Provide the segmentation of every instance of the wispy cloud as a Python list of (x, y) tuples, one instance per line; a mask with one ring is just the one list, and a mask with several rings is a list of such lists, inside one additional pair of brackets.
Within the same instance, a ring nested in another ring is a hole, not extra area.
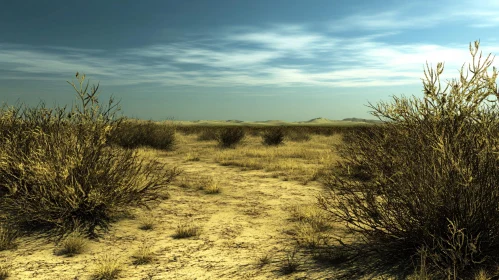
[[(40, 79), (53, 80), (73, 75), (77, 70), (111, 85), (135, 85), (151, 83), (167, 86), (200, 86), (204, 87), (257, 86), (291, 87), (296, 86), (349, 87), (368, 87), (419, 84), (423, 74), (423, 67), (426, 60), (435, 68), (437, 62), (445, 61), (447, 70), (442, 78), (456, 77), (456, 70), (471, 59), (467, 45), (445, 45), (415, 43), (394, 44), (385, 38), (402, 33), (411, 28), (434, 28), (442, 23), (459, 19), (469, 20), (471, 27), (489, 27), (499, 24), (499, 20), (489, 17), (499, 11), (499, 4), (486, 11), (475, 8), (464, 11), (451, 5), (444, 10), (437, 10), (411, 17), (402, 8), (378, 13), (360, 13), (326, 23), (323, 29), (312, 29), (305, 25), (274, 25), (264, 29), (253, 27), (238, 28), (213, 38), (204, 38), (203, 42), (191, 41), (155, 45), (141, 48), (109, 51), (97, 49), (75, 49), (62, 46), (47, 46), (39, 48), (18, 45), (0, 44), (0, 70), (9, 73), (0, 79), (26, 79), (26, 75), (44, 74)], [(364, 30), (371, 33), (355, 36), (351, 34), (347, 37), (338, 35), (334, 32), (346, 30)], [(499, 51), (499, 45), (487, 45), (487, 52)]]
[[(358, 30), (375, 31), (392, 30), (426, 29), (437, 26), (444, 23), (455, 23), (459, 22), (463, 26), (467, 26), (477, 28), (489, 28), (499, 26), (499, 19), (496, 17), (499, 12), (499, 2), (492, 0), (479, 0), (451, 1), (444, 0), (437, 2), (432, 1), (424, 2), (415, 2), (396, 7), (391, 10), (375, 13), (360, 12), (329, 22), (328, 26), (330, 31), (335, 32)], [(414, 10), (419, 12), (415, 15)]]

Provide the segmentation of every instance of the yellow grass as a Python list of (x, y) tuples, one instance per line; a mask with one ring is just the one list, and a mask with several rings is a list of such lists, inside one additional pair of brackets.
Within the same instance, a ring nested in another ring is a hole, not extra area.
[(201, 161), (215, 162), (225, 166), (235, 166), (240, 167), (246, 170), (263, 170), (269, 172), (273, 172), (276, 176), (286, 180), (295, 180), (303, 182), (313, 181), (317, 178), (318, 174), (339, 160), (339, 156), (334, 153), (333, 144), (340, 144), (343, 137), (339, 134), (330, 136), (316, 135), (311, 135), (311, 140), (306, 142), (296, 142), (286, 141), (284, 145), (276, 147), (270, 146), (266, 146), (261, 143), (263, 138), (247, 135), (243, 143), (234, 149), (217, 149), (215, 141), (196, 141), (197, 135), (184, 135), (178, 132), (176, 136), (180, 143), (179, 148), (175, 151), (166, 153), (177, 155), (183, 155), (186, 160), (192, 159), (193, 155)]

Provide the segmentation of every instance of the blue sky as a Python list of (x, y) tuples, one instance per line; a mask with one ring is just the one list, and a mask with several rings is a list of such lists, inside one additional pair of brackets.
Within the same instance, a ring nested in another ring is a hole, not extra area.
[(130, 117), (158, 120), (173, 118), (177, 120), (222, 120), (235, 119), (249, 121), (266, 120), (302, 121), (318, 117), (340, 119), (351, 117), (373, 118), (365, 104), (391, 100), (391, 95), (422, 96), (422, 80), (425, 61), (435, 68), (438, 62), (446, 62), (442, 83), (447, 79), (458, 78), (458, 71), (464, 63), (472, 62), (468, 44), (480, 38), (483, 55), (499, 53), (499, 1), (475, 0), (471, 1), (333, 0), (140, 0), (91, 0), (74, 2), (57, 0), (0, 0), (0, 101), (13, 104), (18, 100), (34, 106), (43, 99), (49, 106), (69, 104), (77, 97), (75, 91), (66, 81), (76, 82), (75, 72), (84, 73), (90, 85), (100, 83), (101, 101), (106, 101), (112, 93), (120, 101), (123, 113)]

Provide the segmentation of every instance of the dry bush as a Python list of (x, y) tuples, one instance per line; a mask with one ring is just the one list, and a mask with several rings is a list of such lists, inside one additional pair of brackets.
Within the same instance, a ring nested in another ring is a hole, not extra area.
[(24, 231), (61, 235), (73, 231), (78, 223), (92, 236), (96, 236), (94, 230), (98, 226), (106, 230), (114, 214), (125, 211), (132, 206), (147, 206), (147, 202), (161, 198), (161, 192), (179, 172), (177, 169), (169, 169), (155, 161), (145, 161), (139, 157), (136, 151), (125, 149), (108, 144), (107, 139), (122, 123), (122, 118), (115, 118), (117, 108), (111, 97), (107, 107), (102, 107), (98, 104), (97, 95), (98, 86), (92, 88), (92, 93), (87, 93), (88, 83), (84, 91), (82, 86), (85, 76), (81, 77), (77, 72), (76, 76), (80, 83), (80, 91), (74, 84), (70, 83), (77, 92), (81, 105), (74, 105), (68, 114), (65, 108), (46, 109), (43, 103), (37, 107), (31, 108), (22, 105), (15, 107), (3, 107), (0, 112), (0, 128), (3, 132), (0, 136), (0, 212), (5, 223)]
[(161, 124), (157, 124), (151, 121), (143, 123), (139, 122), (125, 122), (120, 125), (109, 138), (110, 142), (121, 146), (125, 148), (131, 148), (131, 149), (145, 146), (168, 151), (174, 150), (176, 143), (175, 133), (176, 131), (176, 127), (172, 125)]
[(302, 130), (291, 130), (293, 131), (289, 131), (287, 135), (287, 139), (294, 142), (306, 142), (311, 140), (311, 137), (306, 131)]
[(229, 127), (222, 129), (217, 135), (217, 140), (219, 144), (222, 148), (233, 148), (243, 140), (245, 136), (245, 132), (243, 128), (241, 127)]
[[(477, 57), (479, 41), (475, 41), (475, 48), (470, 44), (470, 52), (474, 63), (468, 67), (473, 74), (470, 80), (461, 68), (460, 79), (449, 81), (447, 86), (442, 92), (439, 78), (444, 68), (443, 62), (438, 64), (435, 72), (429, 68), (425, 73), (423, 100), (393, 97), (394, 103), (369, 104), (373, 110), (373, 115), (384, 121), (382, 125), (348, 135), (346, 145), (338, 148), (344, 159), (330, 176), (328, 185), (330, 192), (319, 199), (319, 204), (338, 220), (347, 223), (350, 232), (357, 234), (362, 240), (342, 247), (352, 253), (351, 261), (367, 260), (369, 256), (375, 256), (376, 268), (387, 267), (414, 271), (414, 267), (422, 266), (421, 255), (424, 251), (426, 269), (438, 278), (458, 279), (470, 277), (480, 268), (487, 269), (495, 264), (499, 259), (499, 193), (496, 186), (499, 181), (499, 159), (497, 155), (499, 122), (497, 106), (497, 86), (495, 82), (498, 73), (494, 66), (492, 76), (488, 76), (487, 69), (491, 64), (490, 54), (482, 65)], [(374, 266), (365, 266), (365, 273), (372, 272)]]
[(197, 140), (200, 141), (216, 141), (218, 136), (218, 129), (212, 128), (204, 128), (198, 136)]
[(281, 127), (276, 127), (266, 130), (262, 136), (263, 141), (263, 145), (274, 146), (282, 145), (284, 140), (285, 134), (284, 129)]

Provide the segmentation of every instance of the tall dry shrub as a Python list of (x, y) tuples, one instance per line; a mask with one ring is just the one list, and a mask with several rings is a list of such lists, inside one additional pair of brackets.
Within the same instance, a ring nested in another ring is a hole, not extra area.
[(284, 139), (286, 135), (284, 129), (281, 127), (274, 127), (267, 129), (262, 136), (262, 142), (264, 145), (271, 146), (276, 146), (284, 144)]
[(157, 124), (151, 121), (145, 122), (133, 122), (129, 121), (121, 124), (109, 138), (110, 142), (126, 148), (137, 148), (143, 146), (169, 151), (174, 150), (176, 143), (176, 126), (168, 124)]
[(493, 61), (490, 56), (481, 64), (482, 53), (477, 60), (479, 41), (475, 41), (474, 47), (470, 44), (469, 49), (474, 61), (469, 67), (472, 77), (465, 76), (462, 66), (459, 79), (452, 79), (442, 91), (439, 76), (443, 73), (444, 64), (439, 62), (435, 72), (426, 65), (423, 99), (394, 97), (391, 103), (369, 104), (373, 115), (384, 121), (382, 125), (364, 129), (355, 134), (349, 134), (347, 143), (337, 148), (344, 159), (330, 175), (327, 184), (331, 191), (319, 199), (319, 204), (339, 221), (346, 222), (350, 233), (356, 233), (360, 240), (349, 245), (345, 244), (344, 249), (354, 253), (349, 261), (358, 261), (372, 256), (379, 267), (400, 267), (414, 271), (415, 267), (423, 266), (438, 278), (459, 279), (469, 277), (479, 267), (487, 269), (499, 261), (499, 158), (497, 148), (499, 144), (499, 112), (497, 106), (497, 72), (494, 66), (491, 77), (486, 71)]
[(228, 127), (221, 129), (217, 134), (217, 140), (219, 144), (220, 147), (225, 148), (233, 148), (242, 141), (245, 137), (245, 130), (241, 127)]
[(0, 112), (0, 129), (3, 133), (0, 137), (0, 212), (4, 223), (9, 224), (26, 232), (62, 236), (78, 227), (86, 230), (93, 237), (97, 226), (107, 230), (114, 214), (126, 211), (131, 206), (147, 206), (147, 202), (160, 198), (165, 187), (179, 172), (175, 169), (169, 169), (156, 162), (144, 162), (135, 151), (112, 146), (107, 143), (108, 136), (120, 127), (122, 119), (115, 116), (119, 109), (111, 97), (106, 107), (101, 107), (97, 97), (98, 86), (92, 88), (92, 93), (87, 93), (88, 83), (83, 91), (82, 84), (86, 76), (81, 77), (77, 72), (76, 77), (80, 83), (80, 90), (70, 83), (76, 91), (80, 104), (73, 106), (69, 113), (63, 108), (46, 108), (43, 103), (37, 107), (31, 108), (24, 105), (9, 107), (4, 106)]

